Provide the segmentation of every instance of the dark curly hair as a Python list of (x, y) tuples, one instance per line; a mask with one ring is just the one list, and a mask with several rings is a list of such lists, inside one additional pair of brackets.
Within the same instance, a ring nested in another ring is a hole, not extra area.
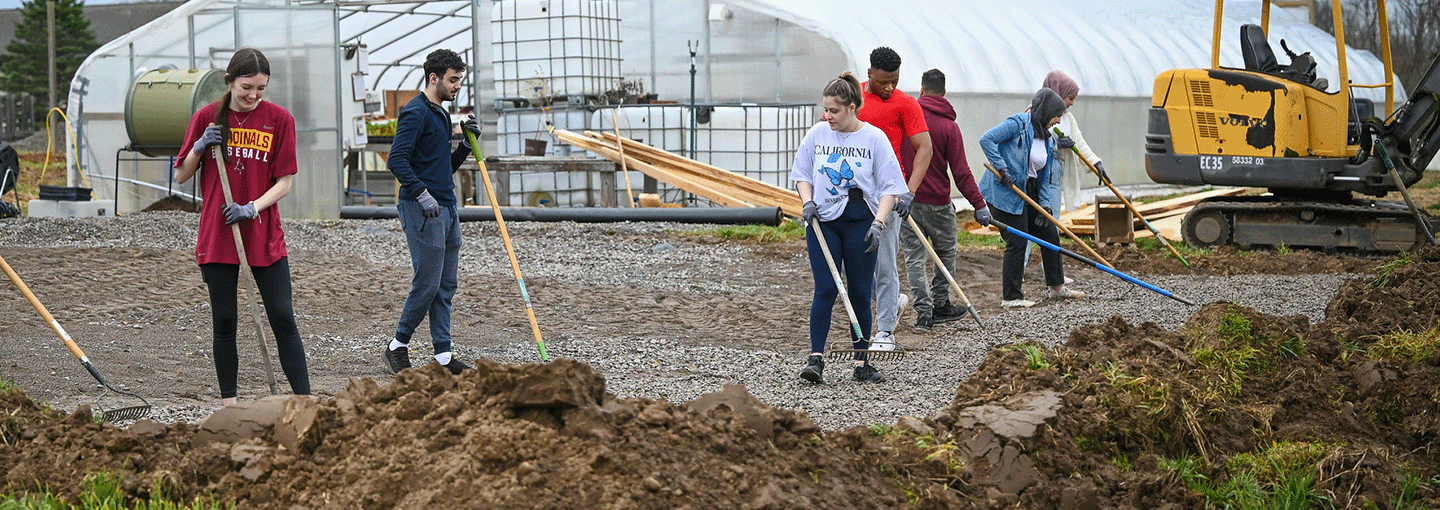
[(878, 47), (871, 52), (870, 57), (870, 68), (887, 72), (895, 72), (901, 67), (901, 58), (894, 50), (888, 47)]
[(457, 70), (463, 73), (467, 68), (467, 66), (458, 54), (452, 50), (444, 49), (437, 49), (428, 54), (424, 63), (423, 69), (426, 74), (426, 78), (427, 84), (430, 75), (434, 74), (443, 78), (447, 71), (451, 69)]

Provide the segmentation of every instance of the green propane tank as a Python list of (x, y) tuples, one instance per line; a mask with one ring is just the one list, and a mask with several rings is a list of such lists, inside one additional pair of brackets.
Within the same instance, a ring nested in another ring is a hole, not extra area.
[(204, 106), (221, 98), (227, 88), (224, 79), (224, 71), (219, 69), (194, 69), (190, 70), (154, 69), (141, 74), (130, 87), (125, 106), (125, 122), (132, 149), (150, 157), (171, 156), (180, 154), (187, 128), (194, 113)]

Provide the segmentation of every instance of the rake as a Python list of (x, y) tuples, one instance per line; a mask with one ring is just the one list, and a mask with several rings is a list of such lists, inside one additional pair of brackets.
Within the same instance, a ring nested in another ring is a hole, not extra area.
[[(842, 282), (841, 277), (820, 227), (818, 219), (812, 219), (810, 226), (817, 237), (818, 243), (829, 268), (848, 316), (851, 331), (856, 337), (856, 342), (866, 341), (866, 336), (859, 324), (847, 291), (846, 285)], [(870, 349), (845, 349), (827, 348), (825, 355), (833, 360), (840, 360), (848, 357), (859, 360), (874, 360), (878, 361), (899, 360), (905, 358), (906, 352), (896, 344), (891, 344), (892, 348), (888, 350)], [(872, 342), (871, 347), (876, 347)]]
[[(0, 266), (13, 283), (21, 292), (89, 373), (101, 384), (105, 391), (96, 399), (95, 407), (101, 409), (103, 419), (107, 421), (137, 420), (148, 415), (152, 406), (142, 397), (133, 393), (112, 387), (91, 363), (85, 354), (70, 336), (2, 257), (0, 257)], [(143, 404), (109, 409), (100, 403), (111, 393), (131, 397), (140, 400)]]
[(910, 226), (927, 250), (931, 258), (935, 264), (938, 272), (942, 273), (948, 281), (952, 288), (957, 292), (958, 296), (964, 303), (966, 310), (983, 330), (985, 327), (979, 316), (976, 308), (970, 301), (961, 287), (950, 272), (945, 266), (943, 262), (924, 233), (916, 223), (912, 217), (906, 215), (906, 219)]

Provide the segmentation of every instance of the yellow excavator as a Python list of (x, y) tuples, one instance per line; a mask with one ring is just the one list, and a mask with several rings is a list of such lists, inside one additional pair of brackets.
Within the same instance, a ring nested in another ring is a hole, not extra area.
[[(1418, 182), (1440, 145), (1440, 57), (1431, 63), (1423, 78), (1412, 85), (1406, 102), (1397, 109), (1385, 0), (1376, 0), (1385, 83), (1352, 85), (1348, 76), (1342, 0), (1331, 0), (1337, 51), (1339, 56), (1337, 85), (1315, 75), (1316, 62), (1309, 52), (1296, 54), (1281, 40), (1290, 62), (1280, 64), (1267, 39), (1272, 0), (1264, 0), (1259, 24), (1245, 24), (1240, 31), (1244, 69), (1220, 67), (1221, 27), (1224, 0), (1216, 0), (1211, 68), (1170, 70), (1157, 76), (1149, 114), (1145, 161), (1148, 176), (1158, 183), (1266, 188), (1268, 193), (1258, 196), (1223, 197), (1199, 203), (1184, 218), (1181, 232), (1187, 244), (1199, 248), (1233, 244), (1242, 248), (1288, 246), (1375, 253), (1415, 250), (1434, 241), (1429, 215), (1411, 203), (1405, 188)], [(1384, 116), (1377, 116), (1374, 101), (1352, 96), (1352, 88), (1384, 88)], [(1380, 198), (1399, 190), (1405, 202), (1364, 199), (1356, 195)]]

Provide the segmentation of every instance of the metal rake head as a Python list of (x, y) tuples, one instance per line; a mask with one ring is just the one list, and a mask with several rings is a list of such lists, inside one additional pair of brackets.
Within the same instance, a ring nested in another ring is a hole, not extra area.
[(908, 352), (898, 347), (893, 350), (842, 349), (827, 349), (826, 356), (833, 362), (848, 360), (891, 361), (903, 360)]
[[(106, 422), (111, 422), (142, 419), (148, 415), (152, 408), (148, 401), (136, 394), (112, 388), (108, 384), (104, 385), (106, 392), (96, 399), (95, 407), (102, 410), (102, 417)], [(140, 400), (144, 404), (115, 408), (108, 408), (100, 403), (111, 393), (115, 393)]]

